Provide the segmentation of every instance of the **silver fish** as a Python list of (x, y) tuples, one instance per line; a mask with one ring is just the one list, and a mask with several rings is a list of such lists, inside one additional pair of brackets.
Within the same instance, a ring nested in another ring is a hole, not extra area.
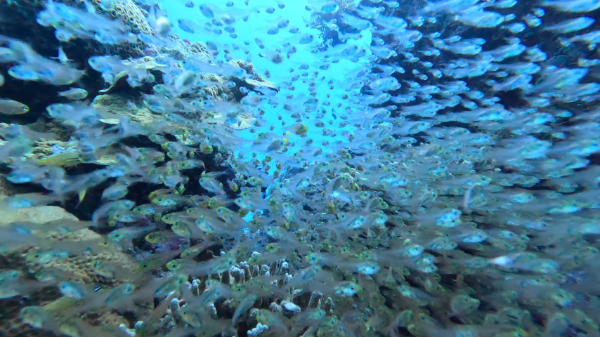
[(86, 98), (88, 94), (88, 93), (85, 89), (79, 88), (72, 88), (70, 89), (62, 92), (58, 92), (59, 96), (65, 97), (69, 99), (76, 100), (81, 100)]
[(29, 112), (29, 107), (26, 105), (17, 101), (12, 100), (8, 99), (0, 99), (0, 112), (1, 114), (12, 115), (20, 115)]

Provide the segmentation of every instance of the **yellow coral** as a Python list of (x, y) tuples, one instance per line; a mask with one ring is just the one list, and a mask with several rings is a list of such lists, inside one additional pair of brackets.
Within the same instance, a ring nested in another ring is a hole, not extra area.
[[(131, 0), (115, 0), (113, 4), (113, 8), (107, 12), (114, 17), (120, 19), (125, 24), (131, 27), (134, 32), (148, 34), (154, 34), (152, 27), (148, 23), (141, 9)], [(94, 2), (99, 8), (101, 0), (94, 0)]]

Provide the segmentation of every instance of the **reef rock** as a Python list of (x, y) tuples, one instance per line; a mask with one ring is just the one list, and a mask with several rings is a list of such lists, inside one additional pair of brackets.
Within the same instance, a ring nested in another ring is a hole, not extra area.
[[(41, 206), (37, 207), (14, 209), (6, 207), (1, 207), (0, 210), (2, 217), (0, 217), (0, 226), (16, 222), (27, 222), (41, 224), (52, 221), (61, 220), (78, 220), (75, 216), (69, 213), (60, 207), (54, 206)], [(4, 198), (1, 195), (0, 198)]]
[(103, 122), (110, 124), (114, 124), (118, 123), (117, 116), (127, 116), (136, 122), (143, 124), (147, 124), (161, 120), (162, 120), (159, 116), (154, 114), (146, 107), (139, 107), (133, 103), (129, 103), (129, 101), (123, 97), (118, 95), (111, 95), (107, 94), (97, 96), (92, 103), (93, 107), (101, 111), (107, 112), (115, 115), (115, 119), (104, 119)]

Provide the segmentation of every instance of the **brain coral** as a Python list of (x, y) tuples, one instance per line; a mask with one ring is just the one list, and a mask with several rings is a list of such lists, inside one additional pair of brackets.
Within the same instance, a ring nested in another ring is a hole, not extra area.
[[(148, 23), (145, 16), (141, 9), (131, 0), (115, 0), (113, 3), (114, 5), (113, 9), (106, 11), (112, 16), (119, 19), (124, 23), (132, 28), (135, 33), (153, 34), (153, 29)], [(101, 0), (94, 0), (93, 2), (99, 7)]]

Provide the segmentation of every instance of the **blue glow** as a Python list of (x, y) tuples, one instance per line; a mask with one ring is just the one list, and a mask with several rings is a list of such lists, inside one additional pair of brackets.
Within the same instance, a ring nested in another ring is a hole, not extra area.
[[(233, 7), (227, 7), (225, 2), (197, 2), (193, 8), (185, 7), (184, 2), (172, 1), (161, 3), (161, 8), (165, 9), (179, 37), (194, 42), (212, 43), (219, 49), (215, 59), (227, 61), (226, 55), (233, 60), (244, 60), (253, 64), (258, 73), (264, 76), (267, 71), (271, 74), (268, 80), (280, 89), (278, 97), (293, 96), (297, 103), (291, 105), (297, 108), (305, 101), (311, 98), (308, 84), (313, 77), (313, 69), (318, 68), (323, 64), (322, 53), (316, 54), (312, 52), (326, 43), (321, 36), (319, 30), (307, 27), (311, 19), (312, 12), (305, 9), (309, 3), (318, 6), (320, 1), (287, 1), (283, 9), (278, 6), (280, 2), (273, 0), (251, 0), (248, 7), (240, 0), (236, 0)], [(372, 40), (371, 30), (360, 31), (361, 38), (357, 40), (348, 40), (344, 45), (356, 45), (364, 48), (369, 52), (355, 63), (345, 58), (335, 63), (328, 62), (329, 68), (325, 70), (319, 70), (314, 89), (316, 99), (320, 101), (329, 101), (330, 105), (322, 120), (326, 127), (334, 121), (334, 113), (339, 116), (342, 112), (336, 111), (336, 107), (345, 103), (341, 97), (345, 94), (351, 97), (359, 94), (359, 89), (342, 88), (338, 84), (348, 82), (348, 75), (370, 64), (371, 53), (369, 47)], [(199, 28), (192, 34), (178, 27), (178, 20), (182, 19), (194, 22), (203, 28), (211, 20), (201, 14), (199, 9), (200, 5), (209, 5), (216, 16), (228, 15), (235, 19), (235, 33), (238, 37), (234, 38), (224, 31), (221, 35)], [(264, 119), (274, 126), (273, 133), (282, 134), (288, 131), (295, 123), (289, 111), (283, 110), (281, 105), (273, 107), (263, 102), (260, 109), (264, 111)], [(313, 146), (319, 147), (321, 143), (320, 130), (309, 130), (309, 135), (314, 141)], [(286, 29), (279, 29), (276, 35), (267, 33), (283, 20), (290, 20)], [(294, 91), (286, 89), (284, 82), (289, 80), (295, 73), (301, 77), (293, 83)], [(290, 142), (296, 141), (296, 147), (289, 147), (293, 151), (299, 149), (305, 140), (290, 134)], [(255, 135), (246, 130), (239, 132), (240, 136), (247, 139), (255, 139)], [(284, 59), (281, 63), (274, 63), (268, 58), (277, 53)], [(313, 42), (301, 45), (300, 40), (309, 34), (314, 37)], [(304, 63), (311, 66), (307, 72), (299, 69)], [(250, 10), (258, 15), (247, 15), (247, 22), (242, 19)], [(287, 55), (292, 46), (296, 49), (295, 53)], [(289, 31), (293, 28), (298, 28), (299, 32), (295, 34)], [(338, 135), (333, 141), (346, 139)], [(355, 129), (349, 126), (347, 130), (351, 132)], [(328, 153), (327, 147), (323, 147), (323, 152)], [(258, 40), (265, 48), (259, 48)], [(269, 10), (274, 10), (272, 14), (267, 14)], [(264, 20), (270, 15), (272, 20)], [(333, 84), (327, 84), (331, 80)]]

